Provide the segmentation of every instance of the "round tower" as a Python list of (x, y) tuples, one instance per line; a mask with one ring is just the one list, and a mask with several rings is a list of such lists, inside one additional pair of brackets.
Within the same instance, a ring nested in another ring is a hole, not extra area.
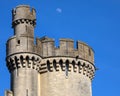
[[(94, 76), (95, 69), (94, 62), (94, 53), (93, 49), (86, 44), (80, 41), (77, 42), (77, 49), (74, 48), (74, 41), (70, 39), (60, 39), (60, 43), (59, 47), (54, 47), (54, 40), (50, 38), (45, 37), (45, 38), (40, 39), (42, 44), (41, 46), (43, 59), (42, 60), (40, 64), (40, 79), (39, 77), (41, 83), (40, 84), (40, 96), (92, 96), (91, 82)], [(39, 40), (38, 42), (40, 42)]]
[(12, 10), (12, 27), (14, 30), (14, 36), (12, 37), (8, 40), (6, 45), (7, 45), (6, 51), (7, 53), (6, 62), (7, 60), (7, 66), (10, 72), (11, 76), (11, 90), (13, 94), (13, 96), (38, 96), (38, 90), (37, 92), (38, 86), (38, 76), (39, 64), (41, 60), (41, 58), (36, 52), (35, 54), (34, 37), (34, 28), (36, 24), (36, 16), (35, 9), (28, 7), (30, 6), (25, 5), (22, 5), (18, 6)]

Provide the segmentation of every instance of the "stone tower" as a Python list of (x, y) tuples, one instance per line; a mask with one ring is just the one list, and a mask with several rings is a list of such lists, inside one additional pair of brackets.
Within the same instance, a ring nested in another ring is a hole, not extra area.
[(54, 39), (46, 37), (38, 38), (36, 38), (36, 45), (34, 42), (34, 28), (36, 24), (36, 14), (35, 9), (31, 8), (27, 5), (21, 5), (16, 7), (16, 8), (12, 10), (12, 27), (14, 30), (14, 36), (10, 38), (7, 42), (7, 56), (6, 58), (7, 66), (11, 75), (11, 87), (10, 91), (6, 91), (5, 94), (7, 96), (92, 96), (91, 86), (91, 82), (94, 76), (95, 69), (94, 62), (94, 53), (91, 47), (90, 47), (86, 44), (80, 41), (77, 41), (77, 45), (76, 43), (77, 48), (74, 48), (74, 41), (70, 39), (60, 39), (60, 43), (59, 47), (55, 47), (54, 43)]

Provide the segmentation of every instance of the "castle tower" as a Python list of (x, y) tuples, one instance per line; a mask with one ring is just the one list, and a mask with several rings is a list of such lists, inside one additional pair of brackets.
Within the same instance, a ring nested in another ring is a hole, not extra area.
[(35, 10), (30, 8), (31, 7), (24, 5), (22, 5), (15, 8), (12, 13), (13, 15), (13, 19), (12, 26), (14, 30), (14, 36), (10, 38), (7, 42), (7, 58), (6, 56), (7, 66), (11, 75), (11, 91), (6, 91), (6, 96), (8, 96), (8, 94), (12, 96), (92, 96), (92, 94), (91, 83), (94, 76), (95, 69), (94, 60), (94, 52), (92, 48), (86, 44), (80, 41), (77, 41), (76, 48), (74, 48), (74, 41), (70, 39), (60, 39), (60, 43), (59, 47), (55, 47), (54, 43), (54, 39), (46, 37), (38, 38), (36, 38), (36, 44), (34, 44), (34, 30), (36, 17), (35, 16)]
[(7, 62), (7, 66), (10, 72), (11, 76), (11, 90), (13, 94), (13, 96), (38, 96), (38, 90), (37, 92), (38, 84), (38, 71), (37, 67), (41, 59), (41, 57), (34, 52), (35, 48), (34, 43), (34, 28), (36, 24), (36, 14), (34, 8), (30, 9), (30, 7), (25, 5), (20, 5), (22, 6), (17, 6), (16, 8), (12, 10), (12, 27), (14, 30), (14, 36), (10, 38), (7, 42), (7, 59), (6, 57)]

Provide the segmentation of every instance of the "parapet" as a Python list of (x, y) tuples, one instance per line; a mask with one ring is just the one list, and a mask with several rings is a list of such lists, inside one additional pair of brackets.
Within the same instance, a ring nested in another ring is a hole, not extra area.
[(38, 54), (45, 58), (50, 57), (73, 57), (77, 59), (82, 59), (87, 61), (93, 64), (94, 64), (94, 52), (92, 48), (85, 43), (81, 42), (82, 41), (77, 41), (76, 48), (74, 48), (74, 41), (71, 39), (62, 39), (64, 38), (60, 39), (59, 43), (61, 44), (57, 47), (55, 47), (54, 41), (55, 40), (47, 37), (43, 37), (45, 38), (37, 38), (36, 41), (36, 50)]
[(30, 8), (30, 6), (26, 5), (20, 5), (18, 6), (12, 10), (12, 19), (13, 21), (12, 26), (14, 27), (16, 24), (23, 23), (26, 21), (26, 23), (29, 22), (35, 25), (36, 16), (36, 12), (34, 8)]

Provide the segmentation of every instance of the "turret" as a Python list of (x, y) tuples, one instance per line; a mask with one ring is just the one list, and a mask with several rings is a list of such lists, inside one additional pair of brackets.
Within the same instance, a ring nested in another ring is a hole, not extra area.
[(34, 28), (36, 24), (36, 16), (35, 9), (28, 7), (30, 6), (25, 5), (21, 5), (19, 6), (18, 6), (12, 10), (12, 27), (14, 30), (14, 36), (9, 39), (7, 43), (7, 55), (13, 54), (17, 52), (33, 52), (35, 51), (34, 42)]
[(22, 35), (27, 35), (29, 37), (33, 37), (34, 35), (34, 28), (36, 24), (36, 14), (35, 9), (28, 7), (30, 6), (25, 5), (21, 5), (19, 6), (18, 6), (12, 10), (12, 27), (14, 30), (14, 34), (18, 37)]
[(7, 62), (7, 66), (10, 72), (11, 76), (11, 91), (7, 92), (6, 93), (6, 94), (9, 93), (13, 95), (14, 96), (38, 96), (38, 77), (39, 65), (41, 58), (36, 52), (35, 54), (34, 36), (34, 28), (36, 24), (36, 18), (35, 14), (36, 14), (34, 9), (29, 7), (28, 5), (21, 5), (19, 6), (18, 6), (12, 10), (12, 27), (14, 30), (14, 36), (10, 38), (9, 39), (7, 42), (7, 46), (6, 50), (7, 54), (6, 60)]

